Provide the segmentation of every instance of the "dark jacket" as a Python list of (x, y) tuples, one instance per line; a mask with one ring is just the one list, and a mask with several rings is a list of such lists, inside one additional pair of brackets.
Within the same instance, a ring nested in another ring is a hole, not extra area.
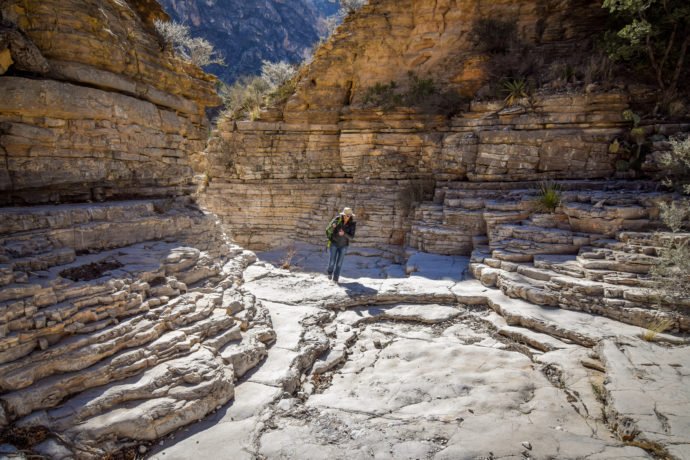
[[(330, 221), (329, 227), (332, 227), (335, 223), (330, 239), (331, 243), (337, 247), (341, 248), (349, 245), (350, 240), (355, 238), (356, 224), (354, 217), (350, 217), (349, 221), (345, 223), (344, 215), (340, 214)], [(344, 235), (340, 237), (339, 233), (340, 229), (344, 230)]]

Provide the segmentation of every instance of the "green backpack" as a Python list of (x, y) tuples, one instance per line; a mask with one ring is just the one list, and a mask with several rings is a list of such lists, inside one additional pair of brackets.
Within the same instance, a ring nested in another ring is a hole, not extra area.
[(331, 241), (335, 228), (333, 224), (336, 226), (340, 225), (342, 222), (342, 216), (337, 216), (330, 221), (326, 229), (327, 243), (327, 248), (330, 248), (331, 244)]

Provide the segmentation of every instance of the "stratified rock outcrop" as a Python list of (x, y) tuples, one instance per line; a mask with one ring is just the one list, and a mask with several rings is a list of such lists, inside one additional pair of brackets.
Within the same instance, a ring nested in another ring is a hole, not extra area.
[(614, 171), (615, 156), (608, 154), (608, 146), (625, 124), (620, 113), (629, 106), (626, 93), (576, 94), (545, 96), (506, 110), (504, 104), (480, 102), (456, 107), (462, 114), (451, 119), (402, 108), (388, 110), (362, 107), (367, 89), (377, 83), (397, 82), (404, 86), (409, 71), (470, 97), (491, 79), (489, 68), (493, 57), (482, 49), (473, 30), (480, 19), (495, 18), (516, 23), (514, 40), (529, 47), (546, 62), (555, 61), (586, 43), (602, 11), (598, 2), (568, 1), (550, 9), (538, 2), (493, 2), (486, 4), (418, 0), (401, 2), (383, 0), (372, 2), (346, 20), (334, 37), (317, 52), (314, 60), (299, 76), (296, 92), (283, 108), (266, 111), (254, 122), (221, 121), (207, 148), (208, 174), (212, 181), (204, 203), (233, 228), (233, 238), (252, 247), (267, 247), (294, 238), (320, 238), (321, 222), (345, 203), (355, 207), (361, 222), (361, 243), (380, 245), (402, 245), (410, 228), (407, 219), (411, 203), (431, 197), (434, 180), (502, 181), (609, 177)]
[[(495, 456), (485, 445), (510, 438), (496, 455), (559, 457), (572, 445), (573, 457), (642, 458), (647, 454), (627, 441), (685, 454), (686, 420), (673, 414), (673, 405), (647, 406), (633, 424), (626, 382), (659, 350), (637, 344), (645, 324), (660, 317), (671, 319), (673, 332), (690, 330), (687, 316), (657, 311), (648, 275), (667, 236), (656, 235), (660, 203), (674, 198), (652, 183), (623, 181), (611, 143), (629, 128), (621, 113), (632, 101), (629, 91), (539, 93), (514, 105), (482, 101), (461, 104), (452, 118), (409, 107), (373, 108), (362, 104), (368, 85), (405, 78), (409, 69), (468, 96), (481, 89), (489, 79), (491, 55), (480, 51), (471, 31), (480, 18), (497, 17), (516, 22), (516, 38), (548, 61), (570, 53), (588, 35), (601, 12), (597, 1), (569, 0), (556, 5), (532, 2), (375, 1), (349, 20), (302, 74), (286, 106), (265, 111), (256, 122), (221, 120), (203, 154), (208, 128), (203, 109), (216, 103), (213, 78), (162, 51), (151, 22), (166, 15), (153, 0), (3, 1), (0, 34), (0, 152), (4, 157), (0, 188), (0, 213), (0, 436), (34, 436), (30, 448), (44, 457), (104, 458), (125, 447), (129, 456), (149, 451), (151, 442), (212, 413), (243, 391), (248, 401), (229, 410), (231, 431), (193, 456), (238, 439), (237, 458), (338, 456), (362, 448), (362, 456), (407, 454), (445, 458)], [(258, 249), (301, 239), (321, 242), (324, 223), (343, 205), (354, 207), (359, 221), (357, 245), (377, 247), (361, 253), (376, 260), (377, 278), (327, 286), (324, 275), (294, 274), (256, 262), (256, 255), (229, 240)], [(686, 355), (675, 351), (660, 371), (664, 382), (652, 388), (686, 388)], [(558, 180), (561, 197), (554, 209), (536, 211), (536, 185), (543, 179)], [(447, 254), (431, 260), (442, 267), (389, 265), (405, 248)], [(687, 124), (643, 126), (647, 134), (688, 130)], [(417, 332), (396, 322), (425, 323)], [(671, 427), (660, 437), (654, 418)], [(677, 336), (659, 334), (669, 344), (679, 344)], [(431, 380), (414, 381), (421, 367)], [(615, 377), (602, 386), (605, 370)], [(398, 369), (383, 379), (375, 373)]]
[(270, 319), (262, 305), (241, 290), (242, 270), (256, 259), (253, 254), (227, 242), (213, 217), (194, 209), (186, 197), (173, 201), (133, 201), (102, 204), (6, 208), (1, 214), (0, 245), (3, 278), (0, 298), (0, 396), (4, 424), (29, 429), (43, 427), (60, 434), (60, 442), (81, 457), (98, 457), (139, 440), (153, 440), (183, 425), (199, 419), (233, 397), (234, 381), (266, 356), (265, 343), (273, 339)]
[[(261, 249), (287, 244), (296, 238), (320, 244), (327, 219), (344, 206), (352, 206), (359, 219), (357, 244), (391, 250), (407, 246), (427, 252), (476, 256), (475, 274), (487, 285), (501, 287), (507, 294), (545, 305), (591, 311), (642, 326), (658, 314), (656, 295), (644, 292), (649, 286), (649, 268), (658, 261), (659, 244), (627, 249), (625, 231), (648, 232), (660, 229), (659, 204), (673, 199), (673, 195), (660, 193), (659, 184), (616, 180), (635, 178), (633, 171), (621, 172), (619, 150), (610, 147), (627, 136), (631, 125), (622, 114), (649, 95), (643, 87), (602, 90), (594, 84), (559, 91), (548, 86), (512, 103), (479, 97), (490, 79), (496, 79), (495, 64), (501, 55), (485, 49), (476, 30), (480, 21), (499, 27), (501, 20), (516, 24), (513, 39), (530, 52), (523, 59), (539, 54), (542, 66), (561, 63), (570, 54), (576, 54), (603, 22), (599, 2), (569, 1), (548, 7), (541, 2), (450, 2), (418, 0), (404, 2), (374, 1), (347, 19), (334, 37), (317, 52), (314, 61), (299, 74), (297, 89), (284, 106), (269, 108), (255, 121), (220, 120), (206, 150), (210, 183), (202, 202), (220, 217), (238, 243)], [(365, 101), (373, 84), (393, 81), (403, 88), (410, 70), (444, 88), (475, 99), (457, 105), (457, 114), (449, 118), (424, 107), (375, 106)], [(557, 276), (558, 266), (539, 269), (534, 281), (523, 281), (521, 269), (532, 273), (545, 255), (611, 259), (619, 262), (604, 263), (584, 262), (576, 277), (594, 280), (591, 287)], [(552, 216), (537, 211), (539, 181), (558, 180), (565, 192), (562, 205)], [(647, 136), (666, 136), (690, 128), (687, 123), (649, 124), (641, 128)], [(687, 318), (675, 315), (677, 329), (688, 330)], [(635, 287), (623, 291), (620, 284)], [(483, 260), (489, 259), (484, 273)]]
[(140, 1), (91, 3), (55, 1), (27, 2), (7, 1), (2, 4), (3, 27), (0, 31), (0, 50), (8, 50), (13, 63), (0, 81), (0, 153), (3, 157), (0, 168), (0, 201), (6, 204), (93, 200), (119, 197), (179, 195), (191, 191), (195, 156), (204, 149), (208, 125), (204, 112), (204, 107), (218, 104), (213, 78), (171, 55), (164, 55), (152, 25), (153, 20), (166, 16), (157, 3)]
[(266, 309), (241, 287), (243, 270), (255, 260), (254, 254), (230, 243), (212, 215), (199, 210), (190, 194), (197, 189), (193, 173), (204, 147), (208, 126), (204, 108), (217, 104), (213, 77), (161, 50), (152, 21), (166, 16), (156, 2), (147, 0), (115, 1), (6, 1), (1, 4), (0, 49), (4, 74), (0, 78), (0, 204), (11, 205), (0, 210), (0, 437), (12, 441), (22, 432), (35, 441), (29, 447), (48, 458), (103, 458), (128, 445), (138, 451), (142, 442), (154, 440), (215, 410), (233, 398), (235, 381), (261, 361), (274, 336)]

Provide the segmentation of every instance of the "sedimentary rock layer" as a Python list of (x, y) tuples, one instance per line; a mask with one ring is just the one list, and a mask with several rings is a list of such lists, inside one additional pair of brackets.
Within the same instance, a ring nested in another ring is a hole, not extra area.
[(537, 1), (521, 2), (504, 1), (478, 2), (467, 0), (380, 0), (370, 2), (357, 14), (351, 16), (328, 43), (317, 51), (314, 61), (302, 74), (298, 84), (297, 95), (289, 100), (285, 113), (286, 122), (337, 123), (343, 107), (362, 102), (366, 88), (377, 83), (404, 82), (409, 71), (453, 87), (470, 97), (487, 82), (490, 57), (482, 49), (482, 42), (486, 38), (474, 33), (478, 21), (485, 20), (493, 27), (499, 27), (502, 20), (515, 25), (515, 36), (505, 33), (506, 46), (534, 45), (533, 53), (543, 57), (546, 61), (565, 56), (586, 44), (605, 13), (598, 1), (582, 0), (568, 0), (557, 4)]
[(212, 216), (200, 212), (189, 199), (10, 208), (0, 211), (3, 223), (0, 229), (1, 288), (0, 293), (0, 426), (32, 430), (47, 428), (61, 435), (52, 441), (82, 458), (97, 458), (138, 440), (153, 440), (210, 412), (233, 397), (234, 382), (266, 356), (266, 344), (275, 339), (266, 309), (240, 287), (243, 268), (255, 261), (255, 255), (229, 243)]
[[(0, 204), (95, 200), (128, 196), (177, 195), (189, 192), (194, 172), (192, 168), (205, 144), (207, 125), (204, 108), (219, 102), (213, 90), (214, 78), (164, 51), (153, 29), (153, 20), (166, 17), (157, 4), (143, 1), (119, 2), (9, 1), (2, 4), (3, 35), (14, 39), (0, 41), (14, 63), (0, 79), (0, 157)], [(27, 49), (33, 49), (46, 65), (28, 65)], [(20, 38), (24, 46), (16, 45)]]
[(317, 242), (330, 215), (344, 205), (353, 207), (360, 223), (364, 245), (401, 244), (410, 228), (409, 212), (413, 204), (430, 198), (435, 180), (509, 181), (607, 177), (613, 173), (616, 156), (608, 152), (608, 145), (622, 130), (621, 111), (627, 107), (627, 97), (619, 93), (570, 96), (545, 96), (538, 100), (538, 107), (504, 110), (501, 103), (473, 103), (470, 111), (452, 119), (424, 116), (408, 109), (382, 113), (371, 110), (352, 110), (346, 113), (338, 124), (325, 125), (259, 121), (245, 122), (221, 121), (207, 147), (209, 185), (203, 203), (221, 217), (237, 240), (254, 247), (275, 245), (295, 237)]

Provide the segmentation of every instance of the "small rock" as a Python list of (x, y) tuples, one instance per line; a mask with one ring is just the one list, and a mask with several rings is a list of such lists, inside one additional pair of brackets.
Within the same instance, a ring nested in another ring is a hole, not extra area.
[(377, 339), (373, 341), (373, 344), (376, 349), (382, 349), (382, 345), (380, 340)]
[(140, 445), (138, 449), (140, 454), (143, 454), (147, 452), (147, 447), (143, 445)]
[(277, 404), (277, 408), (282, 411), (286, 412), (291, 409), (293, 400), (289, 399), (283, 399)]
[(523, 447), (529, 450), (533, 449), (532, 448), (532, 446), (530, 442), (528, 441), (523, 441), (521, 444)]

